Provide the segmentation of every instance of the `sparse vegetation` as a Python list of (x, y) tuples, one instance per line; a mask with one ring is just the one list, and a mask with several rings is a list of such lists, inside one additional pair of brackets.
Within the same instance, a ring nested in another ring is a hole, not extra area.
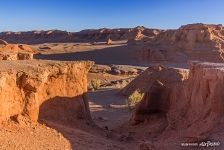
[(101, 84), (101, 80), (97, 79), (93, 79), (92, 81), (91, 79), (91, 86), (93, 90), (98, 90), (100, 88)]
[(132, 108), (141, 101), (144, 95), (144, 93), (142, 93), (138, 90), (136, 90), (128, 97), (127, 104), (130, 109)]

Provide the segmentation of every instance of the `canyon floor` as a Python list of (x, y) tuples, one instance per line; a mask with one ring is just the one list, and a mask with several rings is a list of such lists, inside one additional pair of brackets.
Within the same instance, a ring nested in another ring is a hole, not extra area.
[[(80, 60), (91, 60), (95, 62), (97, 64), (109, 65), (113, 64), (120, 65), (126, 65), (139, 66), (148, 67), (152, 65), (158, 64), (158, 63), (149, 62), (144, 62), (140, 57), (136, 56), (136, 52), (143, 47), (141, 46), (143, 45), (133, 45), (127, 44), (127, 41), (114, 41), (113, 44), (109, 45), (104, 42), (99, 42), (94, 44), (90, 43), (53, 43), (37, 44), (30, 46), (35, 50), (36, 50), (41, 53), (34, 56), (36, 59), (59, 60), (63, 61)], [(188, 67), (188, 64), (179, 62), (177, 63), (172, 63), (168, 61), (160, 61), (159, 63), (165, 66), (175, 67), (186, 68)]]

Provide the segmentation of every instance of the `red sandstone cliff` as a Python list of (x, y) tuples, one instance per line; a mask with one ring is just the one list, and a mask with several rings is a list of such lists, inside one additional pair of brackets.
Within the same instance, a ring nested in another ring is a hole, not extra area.
[(70, 120), (79, 117), (90, 117), (89, 115), (88, 104), (86, 100), (85, 94), (87, 91), (87, 75), (88, 71), (93, 63), (91, 62), (64, 62), (42, 61), (33, 60), (31, 61), (2, 61), (0, 64), (0, 87), (0, 121), (4, 121), (10, 118), (15, 117), (22, 115), (34, 121), (37, 121), (39, 114), (40, 108), (45, 110), (41, 111), (41, 113), (46, 118), (50, 115), (52, 119), (52, 117), (56, 120), (61, 120), (65, 121), (70, 118)]

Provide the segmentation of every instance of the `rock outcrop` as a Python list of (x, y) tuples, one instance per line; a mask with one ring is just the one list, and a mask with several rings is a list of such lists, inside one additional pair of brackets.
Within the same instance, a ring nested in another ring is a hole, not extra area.
[(169, 87), (173, 86), (174, 83), (180, 82), (184, 80), (188, 77), (188, 72), (190, 72), (186, 69), (164, 68), (166, 67), (164, 67), (159, 65), (157, 66), (150, 67), (147, 69), (136, 78), (124, 88), (121, 90), (122, 94), (127, 96), (131, 95), (134, 91), (138, 90), (142, 93), (144, 93), (148, 92), (151, 87), (153, 86), (154, 82), (159, 81)]
[(138, 54), (139, 59), (147, 62), (154, 61), (158, 61), (181, 62), (186, 62), (189, 60), (194, 60), (214, 62), (222, 62), (223, 60), (222, 58), (224, 46), (224, 27), (221, 25), (194, 24), (193, 24), (188, 24), (190, 25), (185, 25), (176, 30), (168, 30), (164, 31), (159, 34), (154, 38), (150, 40), (139, 49)]
[[(224, 70), (223, 72), (224, 64), (204, 63), (194, 62), (191, 66), (189, 74), (187, 72), (185, 79), (179, 77), (179, 80), (169, 80), (174, 75), (166, 76), (166, 80), (162, 80), (161, 75), (157, 76), (155, 80), (151, 74), (148, 74), (148, 78), (152, 80), (152, 84), (147, 84), (148, 88), (145, 95), (143, 99), (136, 107), (131, 119), (131, 124), (136, 124), (143, 121), (148, 118), (148, 116), (158, 113), (164, 113), (166, 117), (168, 123), (165, 131), (169, 132), (171, 129), (173, 134), (175, 133), (179, 136), (189, 136), (195, 137), (205, 135), (212, 132), (214, 128), (223, 125), (224, 104), (223, 99), (224, 96), (222, 91), (224, 87)], [(136, 83), (134, 80), (131, 84)], [(163, 74), (167, 73), (165, 71)]]
[(192, 63), (188, 79), (181, 83), (176, 85), (173, 89), (170, 96), (170, 108), (168, 114), (167, 112), (167, 116), (169, 123), (169, 128), (175, 128), (178, 130), (184, 129), (183, 134), (191, 135), (192, 133), (196, 135), (201, 135), (205, 134), (210, 131), (221, 123), (223, 123), (222, 117), (224, 113), (224, 109), (223, 94), (222, 90), (224, 86), (223, 82), (224, 78), (224, 74), (223, 70), (224, 66), (223, 64), (207, 63), (200, 63), (194, 62), (196, 63)]
[(0, 64), (0, 107), (0, 122), (7, 120), (11, 118), (15, 119), (22, 115), (28, 118), (33, 121), (37, 121), (39, 114), (45, 118), (52, 117), (56, 120), (64, 120), (62, 121), (70, 120), (82, 117), (85, 118), (90, 118), (88, 103), (85, 93), (87, 92), (87, 74), (90, 68), (93, 64), (93, 62), (87, 62), (83, 61), (79, 62), (65, 62), (45, 61), (31, 60), (33, 61), (26, 60), (22, 61), (2, 61)]
[(109, 38), (108, 38), (107, 43), (107, 45), (110, 45), (114, 42)]
[(17, 44), (7, 44), (7, 42), (4, 44), (0, 44), (0, 60), (28, 60), (33, 59), (33, 54), (37, 52), (36, 51), (32, 49), (27, 45)]

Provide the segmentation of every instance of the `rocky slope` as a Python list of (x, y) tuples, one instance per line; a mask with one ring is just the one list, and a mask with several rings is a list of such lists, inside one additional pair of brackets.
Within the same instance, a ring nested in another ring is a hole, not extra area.
[(222, 62), (222, 55), (224, 47), (224, 27), (221, 25), (196, 24), (188, 24), (190, 25), (185, 25), (176, 30), (167, 30), (160, 33), (159, 35), (152, 39), (147, 41), (146, 44), (141, 45), (141, 48), (139, 48), (138, 55), (139, 59), (146, 61), (158, 61), (181, 62), (185, 62), (189, 60), (195, 60), (215, 62)]
[(130, 28), (112, 29), (102, 28), (104, 29), (99, 29), (85, 30), (78, 32), (70, 32), (57, 30), (41, 31), (16, 32), (4, 32), (0, 33), (0, 38), (5, 40), (10, 43), (20, 43), (28, 44), (49, 43), (55, 43), (84, 42), (106, 42), (109, 38), (114, 41), (123, 40), (135, 39), (139, 39), (145, 36), (153, 37), (161, 31), (157, 29), (149, 29), (142, 27), (137, 27), (135, 28)]
[(19, 119), (21, 115), (26, 117), (33, 121), (38, 121), (39, 112), (42, 117), (56, 120), (64, 120), (64, 122), (70, 119), (90, 117), (87, 100), (85, 94), (87, 91), (87, 74), (93, 62), (63, 62), (41, 61), (33, 60), (31, 61), (2, 61), (0, 64), (0, 81), (1, 85), (0, 98), (0, 121), (3, 122), (9, 119), (9, 118), (17, 120)]

